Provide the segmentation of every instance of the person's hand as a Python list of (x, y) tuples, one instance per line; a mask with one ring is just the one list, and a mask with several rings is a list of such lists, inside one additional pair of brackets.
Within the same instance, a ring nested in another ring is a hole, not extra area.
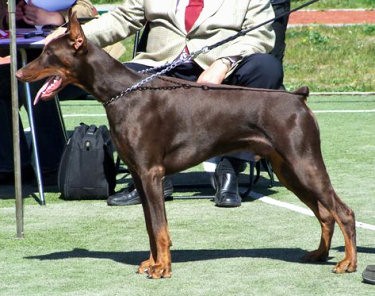
[(24, 5), (23, 10), (23, 18), (24, 22), (30, 25), (54, 25), (58, 26), (63, 24), (64, 23), (64, 19), (62, 15), (58, 12), (50, 12), (33, 5), (31, 0), (29, 0), (27, 5)]
[(200, 83), (206, 83), (221, 84), (225, 77), (225, 76), (229, 69), (229, 67), (221, 61), (220, 60), (216, 60), (211, 66), (201, 73), (201, 74), (198, 78), (197, 82)]

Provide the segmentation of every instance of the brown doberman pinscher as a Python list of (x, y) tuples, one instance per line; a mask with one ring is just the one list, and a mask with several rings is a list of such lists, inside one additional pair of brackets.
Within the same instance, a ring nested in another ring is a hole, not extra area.
[(172, 78), (159, 76), (146, 84), (128, 92), (124, 90), (145, 78), (144, 74), (133, 72), (111, 57), (104, 51), (87, 40), (76, 18), (73, 13), (66, 33), (48, 43), (40, 56), (17, 72), (17, 79), (30, 82), (50, 77), (36, 97), (36, 101), (49, 99), (69, 83), (75, 84), (98, 98), (105, 106), (112, 137), (120, 156), (129, 168), (141, 198), (150, 245), (150, 258), (140, 263), (138, 273), (147, 273), (150, 278), (171, 277), (171, 241), (168, 228), (162, 188), (162, 179), (166, 175), (175, 173), (196, 165), (214, 156), (239, 151), (250, 151), (269, 160), (279, 180), (314, 212), (321, 226), (321, 239), (318, 249), (307, 254), (304, 259), (311, 262), (327, 260), (335, 223), (339, 225), (345, 239), (345, 258), (336, 265), (333, 271), (337, 273), (354, 272), (357, 264), (355, 219), (353, 211), (342, 202), (333, 189), (321, 154), (319, 130), (315, 117), (306, 104), (308, 89), (304, 87), (293, 93), (280, 91), (219, 85), (205, 85)]

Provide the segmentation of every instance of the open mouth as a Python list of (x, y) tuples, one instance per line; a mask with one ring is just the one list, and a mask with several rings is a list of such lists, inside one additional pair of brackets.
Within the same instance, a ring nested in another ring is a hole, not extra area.
[(39, 101), (40, 99), (45, 100), (49, 99), (50, 98), (58, 92), (62, 85), (62, 78), (59, 76), (53, 76), (49, 78), (48, 78), (36, 95), (35, 99), (33, 104), (36, 105)]

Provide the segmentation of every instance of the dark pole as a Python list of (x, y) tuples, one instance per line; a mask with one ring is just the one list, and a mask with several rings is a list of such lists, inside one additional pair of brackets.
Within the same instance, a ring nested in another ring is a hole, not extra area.
[(15, 189), (16, 211), (17, 238), (24, 238), (23, 204), (22, 193), (21, 174), (20, 151), (19, 138), (20, 140), (19, 129), (19, 114), (18, 95), (18, 91), (17, 80), (15, 75), (17, 68), (17, 56), (16, 33), (16, 20), (15, 16), (16, 8), (15, 0), (8, 0), (9, 26), (10, 35), (11, 75), (11, 82), (12, 104), (12, 117), (13, 139), (14, 170), (15, 174)]

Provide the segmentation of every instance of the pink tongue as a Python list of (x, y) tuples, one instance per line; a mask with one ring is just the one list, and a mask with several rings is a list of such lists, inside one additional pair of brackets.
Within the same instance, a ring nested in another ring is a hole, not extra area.
[(41, 97), (43, 92), (47, 89), (48, 85), (48, 80), (39, 90), (35, 97), (33, 104), (34, 105), (36, 105), (39, 101)]
[(58, 89), (62, 82), (61, 78), (57, 76), (54, 76), (47, 79), (47, 80), (38, 92), (35, 97), (34, 102), (33, 104), (36, 105), (39, 101), (41, 99), (50, 97), (54, 90)]

